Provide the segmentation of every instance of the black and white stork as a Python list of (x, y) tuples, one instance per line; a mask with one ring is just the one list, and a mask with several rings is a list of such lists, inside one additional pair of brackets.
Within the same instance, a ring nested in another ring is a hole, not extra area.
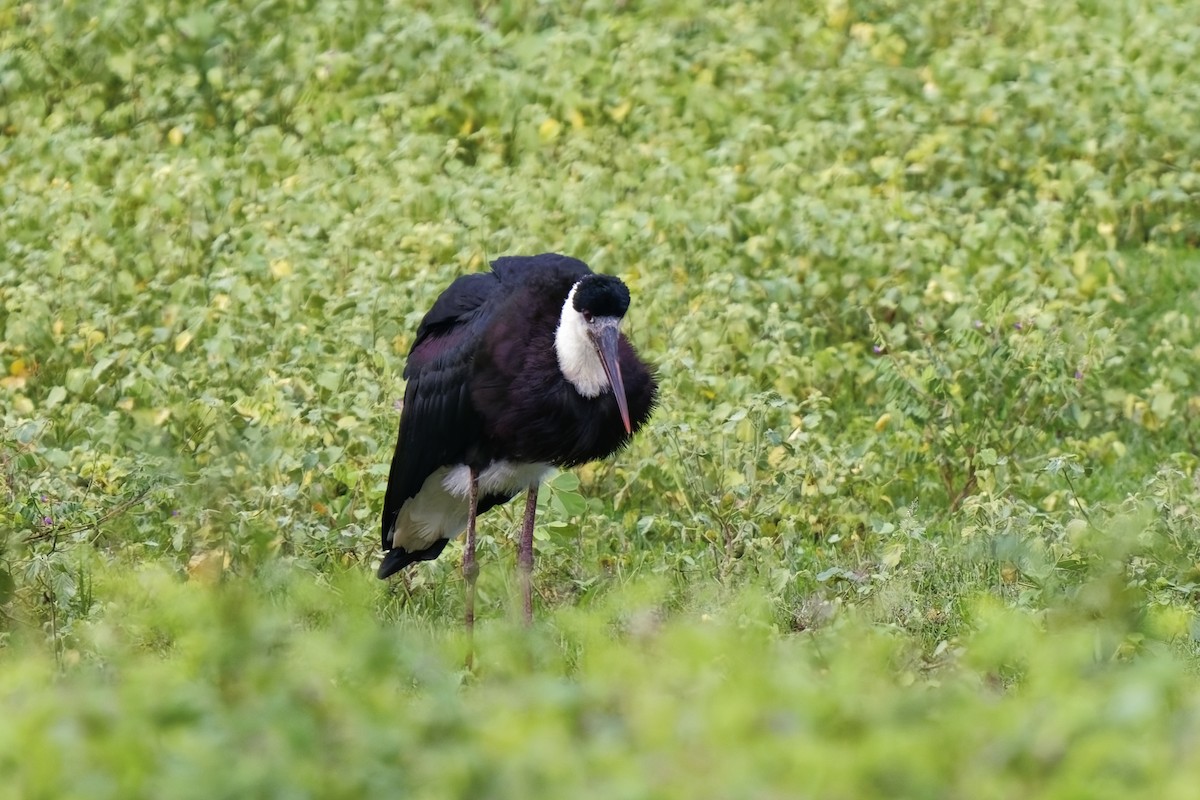
[(525, 623), (532, 619), (533, 531), (538, 485), (551, 467), (571, 467), (609, 456), (626, 445), (651, 414), (656, 401), (657, 381), (619, 329), (630, 302), (628, 287), (616, 277), (593, 273), (584, 262), (555, 253), (526, 257), (502, 257), (493, 262), (491, 272), (460, 276), (443, 292), (421, 322), (404, 370), (407, 385), (382, 516), (383, 559), (377, 575), (384, 579), (413, 562), (438, 558), (450, 539), (467, 530), (462, 567), (467, 586), (466, 621), (469, 630), (474, 622), (476, 516), (527, 490), (527, 501), (517, 554)]

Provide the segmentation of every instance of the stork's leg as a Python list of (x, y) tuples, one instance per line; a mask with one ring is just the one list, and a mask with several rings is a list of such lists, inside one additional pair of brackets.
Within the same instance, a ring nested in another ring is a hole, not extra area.
[(478, 502), (478, 477), (475, 469), (471, 466), (469, 473), (468, 515), (466, 539), (462, 563), (463, 574), (466, 582), (466, 599), (465, 622), (468, 635), (468, 644), (467, 667), (471, 668), (473, 659), (473, 630), (475, 615), (475, 585), (479, 569), (475, 557), (476, 539), (476, 521)]
[(523, 599), (523, 611), (525, 624), (529, 626), (532, 622), (532, 578), (533, 556), (533, 536), (537, 502), (538, 484), (535, 482), (528, 487), (527, 494), (527, 501), (519, 545), (518, 560), (518, 570)]

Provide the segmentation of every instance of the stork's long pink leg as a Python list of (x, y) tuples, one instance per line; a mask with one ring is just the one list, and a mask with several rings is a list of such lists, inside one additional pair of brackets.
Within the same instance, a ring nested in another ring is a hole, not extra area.
[(475, 616), (475, 596), (476, 580), (479, 570), (476, 560), (476, 520), (478, 504), (478, 477), (474, 467), (469, 467), (468, 517), (466, 539), (462, 563), (462, 569), (466, 584), (466, 600), (465, 621), (468, 637), (468, 651), (466, 663), (468, 669), (473, 667), (473, 631)]
[(518, 570), (523, 599), (523, 606), (524, 622), (527, 626), (532, 624), (532, 579), (533, 557), (533, 536), (537, 502), (538, 484), (533, 482), (527, 490), (527, 499), (524, 518), (519, 545), (518, 558)]

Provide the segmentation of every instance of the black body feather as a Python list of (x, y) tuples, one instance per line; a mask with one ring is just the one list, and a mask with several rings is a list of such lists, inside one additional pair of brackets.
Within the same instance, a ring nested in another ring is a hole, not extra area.
[[(480, 472), (497, 459), (568, 467), (607, 457), (629, 442), (613, 395), (609, 390), (593, 398), (582, 397), (563, 375), (556, 360), (555, 337), (562, 308), (573, 285), (592, 272), (582, 261), (554, 254), (501, 258), (492, 263), (492, 272), (461, 276), (438, 298), (420, 325), (403, 374), (407, 382), (396, 450), (392, 462), (382, 517), (382, 545), (387, 552), (378, 574), (384, 578), (414, 561), (435, 559), (445, 547), (445, 538), (416, 553), (391, 547), (390, 532), (404, 503), (416, 496), (431, 473), (443, 466), (466, 464)], [(619, 344), (619, 359), (634, 432), (651, 416), (658, 388), (652, 374), (622, 334)], [(490, 494), (479, 497), (479, 514), (511, 499), (514, 494)]]

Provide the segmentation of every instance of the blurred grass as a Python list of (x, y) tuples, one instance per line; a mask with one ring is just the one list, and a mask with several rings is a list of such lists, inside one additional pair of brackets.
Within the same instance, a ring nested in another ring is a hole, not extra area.
[[(1200, 26), (1189, 3), (950, 2), (560, 3), (175, 2), (0, 3), (0, 797), (362, 796), (366, 791), (434, 797), (1190, 797), (1196, 778), (1200, 571), (1199, 198)], [(497, 510), (483, 526), (478, 674), (465, 675), (457, 546), (390, 585), (372, 579), (377, 524), (410, 335), (438, 289), (498, 254), (563, 250), (627, 280), (635, 297), (627, 328), (662, 377), (663, 402), (651, 426), (622, 456), (551, 481), (539, 517), (538, 626), (526, 633), (512, 619), (514, 509)]]
[(378, 620), (371, 614), (376, 588), (360, 570), (316, 578), (270, 567), (253, 582), (238, 579), (216, 586), (185, 584), (150, 566), (101, 578), (115, 608), (87, 626), (64, 674), (35, 649), (6, 664), (0, 697), (6, 797), (358, 796), (375, 790), (411, 796), (727, 797), (812, 795), (838, 797), (1187, 796), (1197, 777), (1191, 752), (1200, 724), (1194, 671), (1163, 646), (1139, 658), (1112, 658), (1104, 649), (1110, 623), (1095, 620), (1045, 626), (1033, 615), (981, 600), (973, 609), (979, 632), (962, 639), (936, 668), (899, 631), (852, 616), (812, 635), (779, 635), (761, 598), (747, 592), (716, 615), (660, 615), (661, 591), (646, 585), (616, 592), (594, 610), (558, 609), (530, 633), (504, 621), (487, 621), (479, 632), (479, 673), (468, 680), (461, 671), (463, 642), (458, 632)]

